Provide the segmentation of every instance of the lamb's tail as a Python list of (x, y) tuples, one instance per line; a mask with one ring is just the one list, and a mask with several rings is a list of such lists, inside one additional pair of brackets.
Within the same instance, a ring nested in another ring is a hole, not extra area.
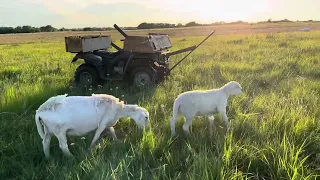
[(36, 125), (37, 127), (38, 133), (43, 140), (44, 136), (44, 129), (43, 131), (42, 126), (40, 122), (41, 119), (40, 118), (39, 113), (36, 113), (35, 118)]
[(174, 101), (173, 108), (173, 115), (172, 119), (177, 119), (179, 117), (180, 105), (179, 99), (177, 99)]

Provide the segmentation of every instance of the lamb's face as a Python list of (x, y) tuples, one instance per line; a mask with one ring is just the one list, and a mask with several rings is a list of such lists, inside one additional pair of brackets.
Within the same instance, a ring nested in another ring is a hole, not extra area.
[(133, 114), (131, 118), (135, 121), (139, 129), (142, 129), (144, 127), (148, 128), (149, 122), (149, 113), (146, 109), (142, 108), (138, 108), (134, 114)]
[(229, 87), (228, 89), (230, 90), (230, 94), (235, 95), (240, 95), (242, 93), (242, 89), (241, 85), (237, 82), (233, 81), (231, 81), (228, 86)]

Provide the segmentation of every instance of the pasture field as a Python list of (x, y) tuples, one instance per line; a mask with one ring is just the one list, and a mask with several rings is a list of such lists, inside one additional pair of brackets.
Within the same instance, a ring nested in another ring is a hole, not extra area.
[[(311, 30), (310, 32), (280, 32), (268, 30), (255, 33), (218, 33), (213, 35), (174, 70), (168, 80), (151, 89), (143, 90), (134, 89), (123, 83), (115, 82), (107, 83), (95, 92), (90, 89), (84, 92), (77, 90), (73, 84), (73, 74), (76, 68), (81, 62), (71, 63), (73, 55), (65, 52), (63, 36), (58, 33), (45, 34), (29, 35), (38, 37), (33, 39), (25, 39), (28, 34), (0, 36), (0, 65), (0, 133), (0, 179), (159, 179), (314, 179), (320, 178), (320, 44), (320, 31)], [(94, 92), (111, 94), (123, 99), (128, 103), (135, 103), (147, 108), (150, 113), (151, 127), (150, 131), (140, 132), (133, 121), (127, 118), (119, 121), (115, 128), (116, 134), (122, 143), (115, 142), (106, 135), (88, 156), (84, 155), (94, 135), (90, 134), (84, 138), (78, 137), (68, 137), (69, 148), (76, 158), (72, 161), (65, 158), (60, 150), (57, 139), (53, 137), (51, 143), (51, 160), (45, 160), (42, 148), (42, 141), (37, 132), (34, 118), (35, 110), (49, 97), (60, 94), (79, 95), (89, 95)], [(232, 80), (237, 81), (243, 86), (243, 95), (229, 97), (227, 113), (231, 124), (230, 135), (224, 136), (224, 124), (219, 115), (215, 116), (216, 132), (210, 138), (207, 118), (201, 117), (194, 119), (191, 129), (192, 138), (186, 138), (182, 129), (184, 119), (180, 118), (176, 126), (176, 137), (170, 140), (170, 119), (172, 115), (172, 107), (175, 97), (182, 92), (190, 90), (216, 88)], [(183, 36), (177, 31), (171, 38), (174, 50), (197, 44), (211, 31), (205, 27)], [(171, 66), (185, 55), (181, 54), (170, 58)], [(116, 43), (120, 46), (120, 41), (118, 36)], [(296, 27), (299, 31), (302, 27)]]

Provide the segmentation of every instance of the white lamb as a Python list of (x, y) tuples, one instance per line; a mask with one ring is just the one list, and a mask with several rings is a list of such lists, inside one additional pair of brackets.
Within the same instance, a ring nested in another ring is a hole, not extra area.
[(188, 137), (192, 136), (190, 134), (189, 127), (192, 123), (193, 118), (196, 116), (207, 116), (209, 121), (210, 127), (210, 133), (211, 135), (214, 124), (214, 118), (213, 114), (220, 113), (225, 123), (227, 128), (226, 132), (229, 133), (229, 123), (228, 118), (226, 112), (227, 100), (230, 95), (237, 95), (241, 94), (242, 90), (241, 86), (238, 82), (232, 81), (219, 88), (220, 89), (202, 90), (188, 91), (180, 94), (175, 100), (173, 106), (173, 116), (170, 123), (171, 127), (171, 137), (175, 136), (175, 125), (177, 120), (181, 114), (186, 118), (186, 120), (183, 126), (183, 130)]
[[(117, 124), (118, 119), (126, 117), (131, 117), (136, 123), (141, 130), (144, 127), (148, 128), (149, 118), (149, 112), (144, 108), (134, 105), (127, 105), (113, 96), (102, 94), (94, 94), (91, 96), (68, 96), (65, 94), (51, 97), (36, 110), (35, 119), (38, 132), (43, 140), (43, 150), (46, 158), (50, 157), (49, 145), (50, 145), (51, 138), (54, 134), (58, 138), (59, 146), (66, 157), (73, 157), (68, 148), (66, 136), (83, 136), (95, 130), (95, 134), (91, 143), (89, 150), (93, 147), (103, 131), (106, 127), (111, 133), (112, 137), (116, 140), (118, 140), (113, 127)], [(41, 122), (44, 125), (42, 130)]]

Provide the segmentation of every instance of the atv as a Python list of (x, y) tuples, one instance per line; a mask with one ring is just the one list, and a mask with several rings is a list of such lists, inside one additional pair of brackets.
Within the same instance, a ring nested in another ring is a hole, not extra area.
[[(81, 87), (88, 86), (95, 87), (107, 80), (125, 80), (137, 87), (144, 87), (151, 86), (160, 82), (170, 75), (170, 71), (175, 67), (208, 38), (215, 32), (213, 31), (198, 45), (193, 46), (173, 52), (168, 52), (167, 50), (172, 47), (170, 40), (167, 34), (149, 33), (148, 36), (129, 36), (114, 23), (114, 27), (126, 38), (120, 41), (123, 41), (123, 48), (118, 47), (117, 45), (113, 43), (110, 36), (69, 36), (65, 37), (66, 52), (76, 53), (71, 62), (75, 62), (79, 59), (83, 59), (84, 63), (77, 67), (74, 77), (76, 84)], [(178, 54), (189, 51), (191, 52), (170, 69), (169, 66), (169, 57)], [(110, 47), (114, 47), (117, 51), (110, 51)]]

